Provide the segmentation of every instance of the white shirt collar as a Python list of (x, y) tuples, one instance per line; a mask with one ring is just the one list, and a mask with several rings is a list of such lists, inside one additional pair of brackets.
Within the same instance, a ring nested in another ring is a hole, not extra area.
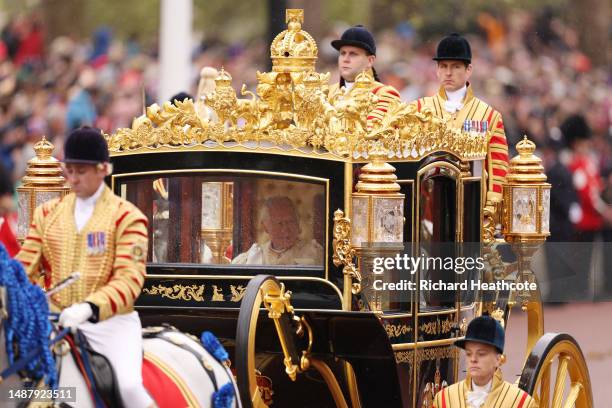
[(470, 407), (475, 408), (481, 408), (484, 404), (491, 390), (492, 386), (492, 378), (487, 384), (483, 386), (478, 386), (472, 379), (472, 390), (468, 391), (466, 401)]
[(455, 91), (446, 91), (447, 100), (444, 101), (444, 109), (449, 113), (453, 114), (457, 111), (461, 110), (463, 107), (463, 100), (466, 94), (467, 90), (467, 86), (465, 84), (463, 87)]
[(446, 91), (447, 100), (451, 101), (452, 102), (462, 102), (467, 92), (467, 86), (465, 83), (464, 86), (461, 88), (455, 91)]
[(345, 81), (344, 88), (345, 86), (346, 91), (350, 91), (354, 85), (354, 82)]
[(488, 383), (483, 386), (481, 386), (477, 385), (472, 379), (472, 385), (473, 391), (482, 391), (488, 393), (491, 391), (493, 379), (491, 379)]
[(74, 213), (77, 231), (81, 231), (87, 223), (93, 214), (94, 209), (97, 201), (105, 190), (105, 184), (106, 183), (102, 182), (96, 192), (91, 196), (87, 198), (76, 198)]

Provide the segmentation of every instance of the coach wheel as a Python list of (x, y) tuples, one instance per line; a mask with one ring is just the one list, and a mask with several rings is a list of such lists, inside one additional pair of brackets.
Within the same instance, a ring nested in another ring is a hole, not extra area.
[(519, 387), (533, 396), (540, 408), (559, 408), (563, 407), (592, 408), (593, 404), (591, 385), (587, 365), (581, 350), (575, 339), (567, 334), (547, 333), (540, 338), (528, 357), (519, 382)]

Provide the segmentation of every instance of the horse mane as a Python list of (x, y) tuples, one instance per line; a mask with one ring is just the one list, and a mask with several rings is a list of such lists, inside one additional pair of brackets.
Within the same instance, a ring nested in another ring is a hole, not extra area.
[(49, 339), (52, 328), (49, 318), (49, 305), (44, 292), (40, 287), (30, 282), (21, 263), (9, 256), (4, 246), (0, 242), (0, 286), (4, 286), (8, 305), (4, 305), (8, 313), (8, 319), (4, 322), (6, 351), (9, 365), (13, 364), (15, 359), (15, 350), (18, 350), (19, 356), (24, 356), (39, 348), (43, 351), (26, 365), (26, 369), (30, 377), (39, 380), (44, 378), (46, 383), (53, 389), (57, 388), (58, 377), (53, 357), (49, 344)]

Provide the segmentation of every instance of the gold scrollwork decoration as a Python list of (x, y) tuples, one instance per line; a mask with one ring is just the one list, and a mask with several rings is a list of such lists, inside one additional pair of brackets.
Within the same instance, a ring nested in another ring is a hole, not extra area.
[(343, 270), (343, 274), (350, 277), (352, 282), (351, 288), (352, 294), (357, 294), (361, 292), (361, 284), (362, 278), (353, 261), (356, 255), (355, 251), (350, 242), (351, 230), (351, 223), (349, 218), (345, 217), (343, 210), (337, 209), (334, 213), (333, 244), (334, 253), (333, 254), (333, 262), (335, 266), (344, 265)]
[(427, 334), (432, 335), (437, 335), (449, 333), (453, 328), (454, 323), (449, 319), (441, 320), (437, 319), (434, 321), (424, 323), (419, 326), (419, 330)]
[(396, 325), (392, 324), (387, 324), (386, 326), (385, 324), (385, 329), (389, 338), (398, 337), (405, 334), (410, 333), (413, 329), (409, 326), (401, 324)]
[(407, 351), (401, 351), (395, 352), (395, 355), (396, 363), (408, 363), (411, 367), (414, 362), (414, 350), (409, 350)]
[(439, 359), (456, 358), (458, 355), (458, 348), (454, 346), (448, 346), (444, 347), (437, 347), (422, 349), (417, 349), (417, 353), (416, 357), (417, 365), (424, 361), (435, 360)]
[(200, 302), (205, 302), (204, 293), (205, 285), (192, 285), (186, 286), (178, 284), (169, 287), (159, 284), (148, 288), (143, 288), (143, 292), (149, 295), (157, 295), (174, 300), (182, 300), (189, 301), (194, 300)]
[(484, 244), (489, 245), (493, 244), (495, 241), (496, 215), (495, 206), (488, 204), (483, 209), (482, 235), (482, 240)]

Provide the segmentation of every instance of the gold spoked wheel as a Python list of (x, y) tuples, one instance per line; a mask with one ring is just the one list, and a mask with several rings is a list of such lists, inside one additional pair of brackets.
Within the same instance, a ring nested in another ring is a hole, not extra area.
[[(311, 326), (306, 319), (301, 319), (295, 316), (290, 301), (291, 295), (275, 277), (270, 275), (257, 275), (249, 283), (242, 301), (238, 319), (236, 338), (236, 367), (237, 381), (241, 400), (243, 408), (268, 408), (257, 385), (255, 357), (258, 320), (264, 311), (266, 317), (272, 319), (284, 357), (285, 373), (295, 382), (298, 373), (304, 372), (311, 368), (315, 369), (322, 377), (337, 407), (342, 408), (348, 407), (342, 390), (333, 372), (326, 362), (310, 355), (314, 338)], [(296, 342), (296, 336), (303, 337), (305, 350), (298, 350)]]
[(518, 386), (533, 396), (540, 408), (593, 408), (593, 402), (591, 386), (588, 370), (582, 351), (573, 337), (567, 334), (547, 333), (541, 337), (532, 350), (525, 364)]
[[(275, 318), (275, 323), (278, 333), (288, 333), (292, 332), (289, 313), (285, 313), (285, 308), (290, 306), (280, 302), (275, 302), (276, 307), (270, 307), (270, 299), (289, 300), (285, 294), (283, 285), (272, 275), (257, 275), (248, 284), (245, 295), (242, 300), (238, 320), (236, 338), (236, 372), (238, 386), (243, 407), (248, 408), (268, 408), (263, 399), (257, 386), (255, 361), (256, 351), (256, 330), (261, 311), (264, 305), (272, 310), (267, 316)], [(286, 371), (291, 376), (295, 376), (300, 359), (293, 342), (293, 336), (278, 336), (283, 349), (288, 351), (285, 359)]]
[(238, 320), (236, 338), (236, 374), (240, 397), (243, 407), (248, 408), (268, 408), (264, 402), (257, 386), (256, 376), (255, 355), (256, 328), (265, 293), (276, 292), (280, 293), (281, 287), (277, 279), (269, 275), (259, 275), (251, 279), (247, 287), (245, 295), (242, 300)]

